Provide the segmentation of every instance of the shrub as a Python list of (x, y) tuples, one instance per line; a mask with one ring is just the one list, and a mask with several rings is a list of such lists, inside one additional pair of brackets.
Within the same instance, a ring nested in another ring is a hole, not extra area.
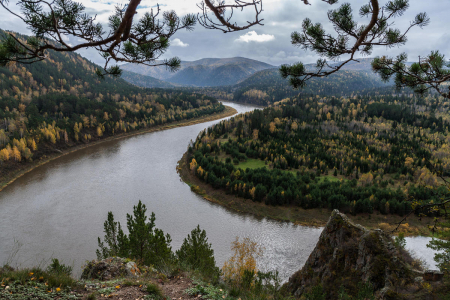
[(52, 262), (47, 268), (47, 272), (51, 273), (60, 274), (65, 274), (69, 276), (71, 275), (73, 267), (65, 265), (60, 263), (58, 259), (54, 258), (53, 257)]
[(256, 261), (257, 257), (261, 256), (264, 250), (257, 243), (253, 241), (249, 238), (244, 238), (242, 242), (240, 242), (237, 236), (236, 239), (232, 244), (231, 248), (234, 253), (232, 257), (227, 261), (224, 264), (222, 269), (224, 274), (225, 279), (233, 284), (240, 286), (243, 284), (244, 273), (249, 272), (253, 272), (255, 275), (257, 271), (256, 265)]
[(164, 299), (163, 293), (158, 285), (153, 283), (148, 283), (146, 287), (147, 294), (148, 292), (151, 297), (152, 295), (152, 299), (156, 299), (154, 300), (160, 299)]
[(394, 238), (394, 245), (399, 249), (405, 249), (406, 245), (406, 241), (405, 236), (403, 232), (400, 232), (397, 237)]

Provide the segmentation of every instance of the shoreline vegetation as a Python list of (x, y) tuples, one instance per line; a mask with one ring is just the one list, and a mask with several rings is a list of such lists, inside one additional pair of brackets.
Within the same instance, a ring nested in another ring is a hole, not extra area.
[[(201, 196), (206, 200), (217, 204), (240, 213), (251, 214), (257, 217), (264, 218), (264, 217), (279, 221), (289, 222), (295, 225), (313, 227), (323, 227), (327, 222), (332, 210), (322, 208), (304, 209), (299, 207), (289, 206), (272, 206), (246, 199), (230, 194), (226, 194), (223, 190), (214, 188), (200, 179), (191, 172), (189, 168), (189, 162), (192, 155), (187, 150), (177, 165), (177, 171), (184, 182), (190, 186), (192, 191)], [(385, 231), (393, 231), (401, 219), (399, 215), (383, 215), (379, 213), (361, 213), (354, 216), (348, 215), (353, 222), (361, 225), (369, 229), (375, 229), (379, 228)], [(416, 216), (411, 216), (406, 222), (399, 227), (397, 233), (403, 232), (405, 236), (430, 236), (429, 226), (433, 225), (433, 218), (423, 216), (420, 222)]]
[(193, 119), (179, 121), (154, 127), (137, 131), (122, 133), (82, 145), (78, 145), (68, 149), (68, 151), (62, 152), (56, 152), (53, 154), (39, 160), (34, 161), (19, 169), (0, 177), (0, 192), (19, 178), (29, 172), (51, 161), (76, 151), (102, 143), (138, 135), (170, 129), (198, 124), (216, 120), (231, 116), (236, 114), (237, 110), (232, 107), (224, 105), (226, 109), (222, 112)]

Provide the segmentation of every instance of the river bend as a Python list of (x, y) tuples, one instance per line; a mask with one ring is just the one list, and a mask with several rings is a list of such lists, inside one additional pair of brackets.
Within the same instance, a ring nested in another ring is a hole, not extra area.
[[(84, 261), (96, 258), (97, 237), (103, 237), (103, 224), (109, 210), (126, 228), (126, 213), (130, 213), (140, 199), (156, 216), (156, 226), (172, 236), (172, 248), (177, 250), (186, 236), (198, 224), (205, 230), (215, 252), (216, 261), (220, 267), (231, 254), (230, 245), (236, 236), (252, 238), (265, 248), (264, 255), (258, 263), (261, 269), (268, 270), (277, 269), (284, 280), (303, 265), (317, 242), (321, 229), (297, 226), (291, 224), (234, 212), (205, 200), (191, 191), (188, 185), (181, 181), (175, 169), (178, 161), (186, 150), (190, 140), (195, 138), (200, 131), (219, 121), (214, 121), (195, 125), (139, 135), (103, 143), (80, 150), (52, 161), (22, 176), (0, 193), (0, 265), (7, 263), (20, 267), (45, 266), (53, 256), (73, 266), (75, 275), (79, 275)], [(408, 246), (413, 247), (417, 241), (428, 261), (432, 262), (428, 249), (422, 250), (427, 241), (422, 239), (409, 240)], [(255, 107), (231, 103), (225, 103), (241, 112), (252, 111)]]

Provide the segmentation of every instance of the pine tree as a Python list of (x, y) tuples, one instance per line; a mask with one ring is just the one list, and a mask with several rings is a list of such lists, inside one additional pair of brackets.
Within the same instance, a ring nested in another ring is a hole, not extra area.
[(219, 277), (220, 271), (216, 264), (214, 257), (214, 251), (208, 241), (205, 230), (201, 230), (199, 224), (184, 240), (182, 245), (179, 250), (176, 251), (176, 255), (181, 263), (194, 270), (200, 271), (204, 278), (206, 278), (210, 281), (216, 282)]

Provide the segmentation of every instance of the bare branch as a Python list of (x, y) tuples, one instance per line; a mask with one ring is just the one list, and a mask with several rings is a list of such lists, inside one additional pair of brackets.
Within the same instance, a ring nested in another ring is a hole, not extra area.
[[(254, 0), (250, 1), (234, 0), (234, 4), (227, 4), (223, 1), (216, 4), (214, 0), (203, 0), (198, 6), (202, 12), (197, 15), (197, 19), (202, 26), (208, 29), (218, 29), (225, 33), (229, 32), (245, 30), (255, 25), (263, 25), (262, 22), (265, 19), (260, 19), (260, 15), (263, 10), (262, 7), (262, 0)], [(247, 25), (237, 25), (237, 23), (232, 23), (231, 19), (236, 9), (243, 11), (247, 7), (253, 7), (255, 11), (255, 20), (251, 22), (247, 21)], [(214, 21), (208, 14), (212, 12), (215, 17), (219, 21)], [(229, 11), (228, 15), (225, 14)]]

